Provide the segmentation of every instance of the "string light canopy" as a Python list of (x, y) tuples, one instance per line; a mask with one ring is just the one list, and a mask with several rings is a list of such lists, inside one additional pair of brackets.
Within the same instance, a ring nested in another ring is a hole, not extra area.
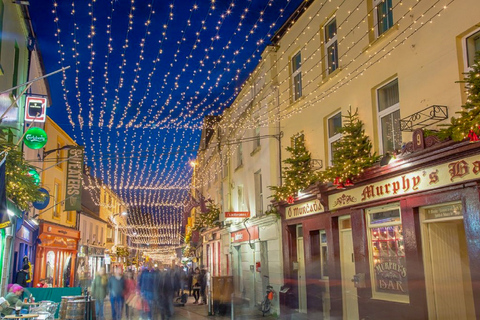
[[(233, 101), (241, 89), (241, 85), (255, 67), (268, 40), (302, 0), (284, 0), (232, 1), (214, 0), (201, 2), (173, 0), (169, 2), (151, 0), (65, 1), (52, 0), (50, 13), (45, 11), (45, 4), (32, 3), (30, 9), (47, 70), (55, 69), (59, 66), (71, 66), (70, 71), (63, 72), (62, 77), (50, 79), (53, 99), (50, 115), (80, 145), (85, 145), (85, 162), (91, 169), (92, 177), (88, 177), (88, 190), (98, 205), (102, 205), (100, 190), (104, 184), (118, 194), (128, 209), (127, 224), (119, 228), (132, 238), (132, 244), (151, 245), (149, 256), (161, 259), (171, 257), (172, 249), (181, 245), (182, 212), (193, 170), (188, 161), (196, 158), (203, 118), (207, 115), (220, 112)], [(56, 51), (50, 51), (56, 42)]]

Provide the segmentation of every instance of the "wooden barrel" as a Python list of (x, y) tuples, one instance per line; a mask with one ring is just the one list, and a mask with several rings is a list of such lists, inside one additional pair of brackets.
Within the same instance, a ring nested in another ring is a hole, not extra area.
[(87, 302), (83, 299), (81, 300), (70, 300), (67, 302), (67, 306), (66, 311), (65, 320), (81, 320), (85, 319), (85, 315)]
[(59, 312), (59, 319), (63, 320), (65, 319), (67, 306), (68, 301), (73, 300), (78, 300), (84, 297), (82, 296), (62, 296), (61, 301)]

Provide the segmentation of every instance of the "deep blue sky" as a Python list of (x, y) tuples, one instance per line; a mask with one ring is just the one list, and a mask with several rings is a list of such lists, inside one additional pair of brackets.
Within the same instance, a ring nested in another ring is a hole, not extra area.
[(236, 91), (256, 65), (260, 54), (270, 38), (302, 1), (298, 0), (258, 0), (216, 1), (213, 9), (211, 1), (171, 0), (98, 0), (94, 2), (87, 0), (54, 1), (30, 0), (30, 12), (47, 73), (69, 65), (64, 78), (60, 73), (49, 79), (52, 97), (48, 115), (80, 144), (85, 146), (87, 162), (93, 169), (94, 173), (120, 194), (128, 203), (132, 212), (129, 223), (142, 224), (177, 223), (191, 176), (190, 159), (194, 159), (199, 141), (202, 120), (205, 115), (218, 114), (233, 100)]

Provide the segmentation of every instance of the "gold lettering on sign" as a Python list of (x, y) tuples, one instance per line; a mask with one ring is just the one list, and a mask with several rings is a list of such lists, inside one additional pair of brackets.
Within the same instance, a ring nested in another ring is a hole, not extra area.
[(429, 184), (434, 184), (438, 182), (439, 180), (438, 174), (438, 170), (436, 170), (434, 171), (429, 174), (429, 178), (430, 180)]
[(480, 171), (480, 161), (475, 161), (471, 163), (473, 164), (473, 169), (474, 170), (472, 170), (475, 175), (477, 175)]
[(463, 160), (455, 162), (453, 162), (448, 165), (451, 178), (450, 180), (452, 181), (456, 178), (461, 178), (469, 173), (469, 167), (467, 162)]

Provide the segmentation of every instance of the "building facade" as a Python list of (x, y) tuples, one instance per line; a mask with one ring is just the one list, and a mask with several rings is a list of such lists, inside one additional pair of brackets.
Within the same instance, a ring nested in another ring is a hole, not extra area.
[[(344, 190), (331, 184), (319, 182), (294, 195), (292, 201), (280, 201), (277, 205), (282, 216), (284, 283), (285, 301), (282, 314), (300, 313), (310, 319), (383, 319), (387, 318), (412, 319), (479, 319), (476, 260), (478, 256), (477, 224), (478, 218), (478, 190), (474, 158), (479, 146), (463, 143), (444, 142), (437, 145), (423, 134), (423, 130), (436, 128), (459, 110), (466, 100), (464, 84), (458, 82), (471, 67), (480, 42), (479, 18), (469, 12), (480, 9), (478, 1), (449, 2), (385, 1), (346, 1), (339, 6), (335, 2), (319, 1), (305, 2), (271, 40), (277, 47), (276, 73), (279, 86), (279, 117), (285, 146), (295, 137), (302, 136), (308, 151), (327, 167), (335, 156), (335, 142), (342, 138), (339, 129), (349, 109), (357, 110), (365, 131), (373, 143), (373, 151), (384, 157), (381, 162), (353, 181), (354, 185)], [(394, 156), (397, 160), (390, 164), (385, 159)], [(288, 158), (288, 153), (282, 153), (282, 159)], [(464, 171), (457, 173), (458, 165)]]

